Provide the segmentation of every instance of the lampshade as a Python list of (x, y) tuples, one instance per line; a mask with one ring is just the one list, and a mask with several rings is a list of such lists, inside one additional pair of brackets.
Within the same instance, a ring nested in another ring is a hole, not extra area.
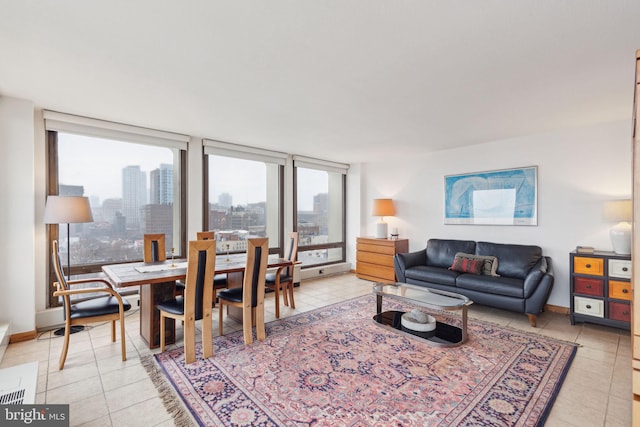
[(604, 216), (607, 221), (616, 222), (627, 222), (632, 220), (632, 204), (631, 200), (613, 200), (605, 202), (604, 207)]
[(373, 199), (373, 210), (372, 215), (377, 216), (391, 216), (395, 215), (395, 208), (392, 199)]
[(80, 196), (56, 196), (52, 195), (47, 198), (44, 214), (44, 224), (63, 224), (93, 222), (93, 218), (88, 198)]

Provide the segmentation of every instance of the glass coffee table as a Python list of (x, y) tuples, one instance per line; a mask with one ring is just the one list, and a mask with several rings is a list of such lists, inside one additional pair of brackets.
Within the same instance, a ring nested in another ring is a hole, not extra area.
[[(465, 296), (455, 293), (403, 283), (388, 284), (377, 283), (373, 284), (373, 293), (376, 294), (377, 312), (373, 319), (377, 324), (395, 331), (425, 340), (429, 344), (441, 347), (452, 347), (460, 345), (467, 341), (467, 307), (472, 304), (471, 300)], [(442, 322), (437, 322), (434, 331), (422, 332), (406, 328), (401, 323), (401, 318), (405, 311), (382, 311), (382, 304), (383, 298), (389, 298), (419, 306), (440, 310), (461, 310), (462, 318), (461, 328)]]

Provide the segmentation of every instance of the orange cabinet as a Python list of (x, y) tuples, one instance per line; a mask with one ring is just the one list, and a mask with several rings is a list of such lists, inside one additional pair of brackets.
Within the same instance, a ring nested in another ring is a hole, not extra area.
[(381, 239), (365, 237), (357, 237), (356, 258), (356, 274), (359, 278), (377, 282), (392, 283), (396, 282), (394, 266), (394, 258), (395, 254), (408, 252), (408, 239)]

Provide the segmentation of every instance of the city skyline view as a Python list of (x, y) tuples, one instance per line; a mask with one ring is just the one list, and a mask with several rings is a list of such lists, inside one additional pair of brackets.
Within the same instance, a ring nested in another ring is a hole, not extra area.
[[(139, 166), (141, 171), (146, 174), (146, 189), (150, 191), (149, 178), (151, 171), (158, 169), (161, 164), (173, 164), (175, 149), (69, 134), (59, 132), (59, 184), (64, 185), (80, 185), (84, 187), (84, 195), (101, 203), (107, 199), (122, 198), (122, 170), (129, 166)], [(264, 184), (264, 172), (258, 170), (254, 167), (247, 167), (252, 161), (227, 157), (224, 162), (219, 162), (217, 169), (208, 171), (213, 182), (225, 182), (224, 189), (219, 191), (212, 190), (210, 194), (210, 203), (217, 203), (220, 195), (226, 193), (231, 195), (233, 205), (247, 206), (248, 204), (264, 202), (266, 198), (266, 188)], [(322, 171), (307, 170), (298, 176), (298, 185), (308, 190), (298, 196), (298, 209), (302, 211), (313, 211), (313, 196), (328, 191), (326, 178), (322, 179)], [(99, 158), (101, 162), (88, 162), (84, 153), (89, 141), (91, 145), (91, 156)]]

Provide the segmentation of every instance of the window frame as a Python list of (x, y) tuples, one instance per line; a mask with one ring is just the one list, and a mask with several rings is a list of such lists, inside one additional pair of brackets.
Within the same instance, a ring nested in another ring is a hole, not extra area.
[(298, 247), (298, 253), (316, 250), (340, 248), (342, 251), (342, 256), (340, 260), (314, 264), (306, 266), (301, 264), (302, 269), (314, 268), (318, 267), (346, 262), (347, 211), (347, 185), (346, 181), (348, 165), (299, 156), (294, 156), (293, 175), (293, 223), (294, 231), (298, 231), (298, 176), (297, 171), (299, 167), (337, 173), (342, 174), (342, 234), (340, 242), (331, 242), (324, 244), (307, 245)]
[[(136, 127), (49, 111), (45, 111), (45, 130), (46, 180), (46, 195), (57, 195), (59, 191), (58, 133), (61, 132), (122, 142), (169, 148), (177, 148), (179, 157), (177, 161), (180, 166), (180, 204), (179, 237), (180, 253), (186, 255), (187, 217), (187, 147), (185, 142), (184, 147), (177, 147), (171, 143), (175, 140), (185, 140), (183, 136), (154, 130)], [(60, 225), (50, 223), (46, 235), (48, 260), (47, 267), (47, 308), (54, 308), (62, 305), (58, 298), (53, 296), (55, 289), (53, 283), (57, 280), (52, 262), (52, 242), (60, 237)], [(70, 274), (74, 276), (95, 273), (102, 276), (102, 266), (122, 262), (108, 262), (76, 265), (71, 265)], [(164, 141), (159, 136), (168, 135)], [(138, 259), (129, 262), (143, 261)]]

